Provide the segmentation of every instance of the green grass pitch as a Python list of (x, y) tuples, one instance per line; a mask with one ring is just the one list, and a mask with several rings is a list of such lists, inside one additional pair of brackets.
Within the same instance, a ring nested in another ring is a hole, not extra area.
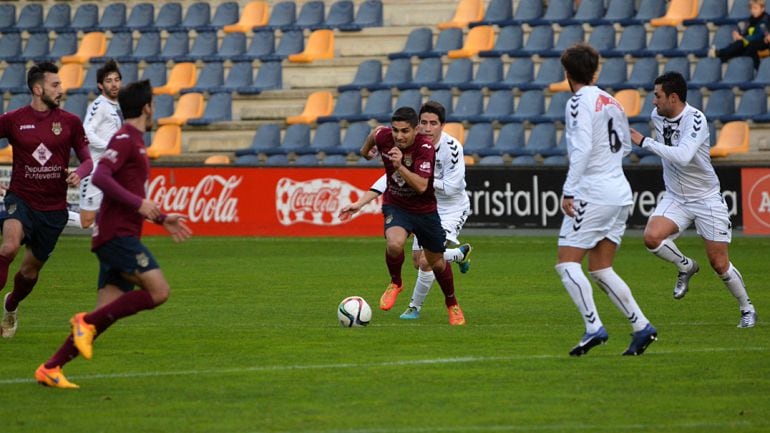
[[(383, 313), (376, 306), (388, 279), (384, 261), (384, 240), (377, 238), (274, 239), (270, 238), (196, 238), (183, 245), (166, 238), (146, 238), (173, 288), (169, 303), (119, 322), (96, 341), (93, 360), (75, 359), (64, 371), (80, 390), (57, 390), (38, 386), (31, 377), (36, 367), (50, 356), (66, 337), (69, 316), (94, 306), (97, 265), (86, 237), (63, 236), (31, 296), (20, 306), (20, 328), (14, 339), (0, 341), (0, 433), (68, 432), (407, 433), (454, 432), (770, 432), (770, 259), (770, 238), (734, 238), (730, 258), (742, 273), (760, 317), (755, 329), (737, 329), (738, 305), (709, 267), (700, 239), (689, 235), (677, 242), (683, 251), (700, 262), (702, 271), (693, 279), (687, 298), (676, 302), (671, 295), (676, 270), (647, 252), (639, 235), (626, 237), (614, 268), (629, 283), (640, 306), (659, 330), (659, 338), (642, 357), (620, 357), (630, 340), (628, 324), (601, 291), (594, 290), (598, 308), (611, 339), (580, 359), (566, 355), (583, 333), (582, 321), (555, 273), (556, 236), (466, 236), (475, 245), (469, 274), (455, 273), (458, 298), (469, 323), (464, 327), (449, 327), (439, 288), (435, 285), (418, 322), (405, 322), (397, 318), (407, 305), (415, 274), (409, 263), (404, 265), (405, 289), (393, 310)], [(364, 329), (339, 328), (335, 311), (340, 300), (349, 295), (362, 295), (373, 307), (373, 321)]]

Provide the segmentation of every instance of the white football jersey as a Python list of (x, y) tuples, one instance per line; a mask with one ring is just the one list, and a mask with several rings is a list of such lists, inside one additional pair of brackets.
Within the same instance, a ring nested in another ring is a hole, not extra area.
[(99, 161), (113, 135), (122, 125), (122, 117), (120, 112), (118, 103), (110, 100), (103, 95), (99, 95), (89, 106), (83, 124), (85, 132), (89, 141), (89, 148), (94, 165)]
[(686, 103), (684, 110), (674, 119), (665, 118), (659, 115), (656, 107), (652, 112), (651, 116), (656, 132), (657, 141), (646, 137), (642, 143), (642, 147), (660, 156), (662, 160), (664, 182), (667, 193), (677, 200), (683, 202), (695, 201), (714, 195), (720, 191), (720, 184), (711, 163), (709, 139), (710, 135), (706, 117), (702, 112)]
[(631, 188), (622, 170), (622, 158), (631, 151), (630, 133), (627, 117), (621, 105), (611, 95), (595, 86), (582, 86), (568, 102), (565, 111), (565, 124), (566, 144), (569, 157), (569, 168), (562, 194), (592, 203), (604, 205), (631, 205), (632, 201)]
[[(470, 201), (466, 192), (464, 155), (462, 145), (457, 139), (442, 131), (442, 135), (436, 146), (436, 160), (434, 174), (434, 187), (439, 215), (449, 212), (461, 211), (470, 208)], [(387, 186), (385, 174), (371, 186), (370, 190), (383, 194)]]

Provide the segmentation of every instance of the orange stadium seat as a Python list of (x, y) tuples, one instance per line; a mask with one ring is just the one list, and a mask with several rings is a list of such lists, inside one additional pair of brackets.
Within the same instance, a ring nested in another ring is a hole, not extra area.
[(567, 92), (571, 91), (569, 84), (566, 78), (565, 79), (559, 82), (552, 83), (548, 86), (548, 90), (553, 93), (563, 92)]
[(464, 161), (467, 166), (474, 165), (475, 165), (476, 162), (473, 156), (469, 155), (464, 155)]
[(454, 137), (464, 145), (465, 129), (462, 123), (448, 122), (450, 123), (446, 123), (443, 129), (446, 133)]
[(324, 29), (313, 31), (310, 35), (304, 51), (300, 53), (289, 55), (288, 60), (294, 63), (309, 63), (315, 60), (322, 59), (330, 59), (334, 58), (334, 34), (332, 30)]
[(84, 76), (83, 66), (79, 63), (68, 63), (63, 65), (59, 70), (59, 74), (61, 81), (61, 85), (64, 92), (68, 91), (68, 90), (82, 87)]
[(462, 28), (467, 27), (470, 22), (481, 21), (484, 17), (484, 2), (481, 0), (460, 0), (454, 16), (450, 21), (444, 22), (438, 24), (438, 29), (442, 30), (449, 28)]
[(639, 115), (641, 110), (641, 96), (638, 90), (634, 89), (625, 89), (617, 92), (614, 96), (616, 100), (620, 103), (628, 117), (634, 117)]
[(748, 122), (743, 121), (733, 121), (723, 125), (719, 133), (716, 144), (711, 148), (710, 153), (711, 157), (725, 157), (733, 154), (749, 152), (750, 144), (749, 135), (750, 135)]
[(174, 65), (169, 75), (167, 82), (164, 86), (153, 88), (153, 94), (157, 95), (164, 94), (174, 95), (178, 94), (181, 89), (189, 88), (194, 86), (196, 82), (196, 67), (194, 63), (187, 62), (185, 63), (178, 63)]
[(318, 91), (309, 95), (303, 111), (300, 115), (287, 117), (286, 121), (288, 125), (304, 123), (305, 124), (309, 124), (315, 122), (318, 117), (331, 115), (333, 110), (334, 100), (332, 93), (327, 91)]
[(4, 164), (8, 163), (12, 163), (13, 160), (12, 155), (12, 146), (8, 145), (0, 149), (0, 163)]
[(211, 155), (205, 159), (204, 164), (211, 165), (226, 165), (231, 163), (231, 159), (228, 155), (218, 154), (216, 155)]
[(698, 13), (698, 0), (671, 0), (668, 9), (663, 17), (651, 19), (650, 24), (655, 27), (662, 26), (676, 26), (681, 24), (685, 20), (695, 18)]
[(158, 119), (158, 125), (184, 125), (188, 119), (199, 118), (204, 114), (204, 99), (202, 94), (198, 93), (188, 93), (181, 96), (178, 101), (174, 112), (171, 116)]
[(165, 125), (158, 128), (156, 132), (154, 133), (151, 146), (147, 150), (148, 157), (154, 159), (164, 155), (177, 155), (181, 154), (181, 127), (177, 125)]
[(226, 25), (223, 29), (225, 33), (230, 33), (239, 32), (244, 33), (251, 32), (254, 27), (259, 27), (267, 25), (269, 18), (269, 6), (265, 1), (257, 0), (249, 3), (244, 7), (242, 13), (238, 22), (234, 24)]
[(91, 32), (84, 35), (81, 41), (81, 43), (76, 53), (71, 55), (64, 56), (60, 59), (63, 64), (72, 63), (78, 63), (83, 64), (89, 61), (93, 57), (101, 57), (105, 55), (107, 46), (106, 35), (102, 32)]
[(448, 57), (453, 59), (460, 58), (467, 58), (475, 56), (481, 51), (492, 50), (494, 46), (495, 38), (494, 30), (493, 26), (477, 26), (470, 30), (466, 38), (464, 45), (461, 49), (451, 50), (448, 53)]

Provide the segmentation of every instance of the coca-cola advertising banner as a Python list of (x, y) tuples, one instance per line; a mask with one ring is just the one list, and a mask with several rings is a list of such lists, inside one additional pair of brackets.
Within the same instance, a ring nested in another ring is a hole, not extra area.
[[(147, 197), (159, 203), (164, 212), (185, 214), (195, 235), (237, 236), (245, 235), (266, 236), (282, 236), (371, 235), (382, 234), (383, 225), (380, 213), (381, 199), (374, 200), (350, 220), (341, 220), (338, 213), (345, 206), (357, 200), (382, 173), (382, 169), (364, 168), (336, 169), (278, 168), (164, 168), (152, 167)], [(145, 226), (145, 234), (162, 234), (163, 228), (148, 222)]]
[(744, 231), (747, 234), (757, 234), (770, 235), (770, 168), (746, 168), (742, 170), (741, 180), (743, 189)]

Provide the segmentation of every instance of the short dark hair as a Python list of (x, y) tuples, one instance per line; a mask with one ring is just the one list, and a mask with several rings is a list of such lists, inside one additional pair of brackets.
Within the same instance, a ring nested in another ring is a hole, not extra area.
[(674, 71), (669, 71), (657, 77), (654, 82), (654, 85), (661, 85), (661, 88), (667, 96), (676, 93), (679, 97), (682, 103), (686, 103), (687, 93), (687, 84), (685, 79), (681, 73)]
[(143, 81), (133, 82), (121, 88), (118, 95), (118, 99), (119, 105), (125, 119), (137, 118), (141, 116), (143, 107), (152, 102), (152, 87), (149, 80), (141, 80)]
[(396, 109), (391, 118), (391, 122), (408, 122), (412, 127), (416, 127), (418, 123), (418, 116), (416, 112), (413, 108), (404, 106)]
[(584, 42), (580, 42), (573, 45), (563, 52), (561, 56), (561, 63), (567, 73), (574, 82), (581, 84), (587, 85), (591, 84), (598, 69), (599, 61), (599, 53), (590, 45)]
[(98, 84), (102, 84), (107, 76), (112, 73), (117, 73), (119, 78), (122, 80), (122, 75), (115, 60), (110, 58), (104, 65), (97, 70), (96, 75), (96, 79)]
[(439, 123), (444, 124), (446, 117), (446, 112), (445, 108), (442, 104), (438, 102), (433, 100), (429, 100), (423, 104), (420, 110), (419, 114), (420, 118), (424, 113), (429, 113), (434, 114), (438, 117)]
[(27, 81), (28, 87), (31, 93), (34, 85), (39, 83), (44, 80), (45, 73), (58, 73), (59, 69), (54, 63), (48, 62), (42, 62), (36, 64), (30, 68), (27, 74)]

